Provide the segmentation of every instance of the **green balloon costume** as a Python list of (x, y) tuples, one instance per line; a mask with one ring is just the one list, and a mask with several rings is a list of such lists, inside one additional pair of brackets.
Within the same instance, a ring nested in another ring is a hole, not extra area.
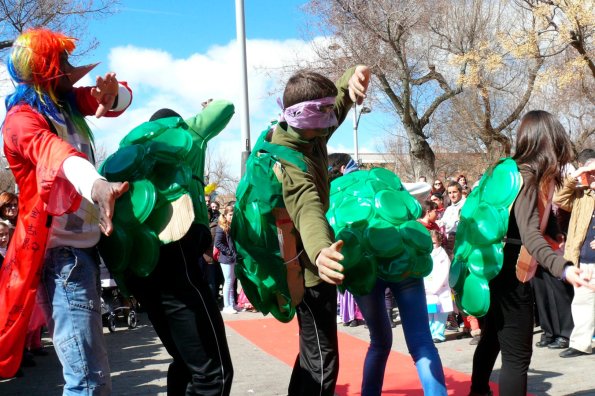
[(334, 180), (331, 184), (330, 206), (327, 217), (337, 240), (344, 240), (344, 246), (342, 250), (345, 280), (339, 287), (341, 291), (346, 289), (356, 295), (365, 295), (370, 293), (376, 282), (377, 277), (392, 282), (398, 282), (409, 277), (423, 278), (431, 272), (433, 265), (430, 254), (433, 248), (433, 244), (427, 228), (415, 220), (423, 214), (420, 204), (404, 189), (398, 176), (385, 168), (376, 168), (368, 171), (362, 170), (349, 173)]
[[(283, 239), (279, 215), (285, 207), (283, 199), (281, 182), (275, 172), (280, 170), (279, 157), (305, 170), (306, 166), (302, 154), (292, 149), (271, 143), (265, 140), (269, 128), (261, 133), (246, 163), (246, 172), (240, 182), (236, 191), (236, 201), (231, 231), (238, 255), (235, 271), (247, 297), (254, 306), (265, 315), (270, 313), (281, 322), (289, 322), (295, 316), (295, 307), (300, 301), (300, 286), (288, 280), (288, 266), (301, 272), (296, 256), (284, 260), (282, 252), (283, 244), (290, 242)], [(294, 279), (303, 283), (303, 278)]]
[[(398, 177), (388, 170), (379, 168), (368, 171), (353, 172), (337, 179), (331, 184), (330, 208), (327, 217), (338, 239), (344, 239), (344, 255), (345, 281), (341, 288), (346, 288), (356, 294), (368, 294), (373, 287), (377, 276), (392, 281), (398, 281), (410, 276), (423, 277), (432, 271), (432, 241), (426, 228), (416, 220), (421, 214), (421, 206), (403, 187)], [(284, 230), (283, 223), (292, 221), (283, 215), (284, 204), (279, 174), (279, 158), (305, 170), (306, 166), (301, 153), (266, 141), (267, 129), (260, 136), (247, 162), (246, 172), (237, 189), (235, 210), (231, 230), (238, 254), (236, 273), (248, 298), (255, 307), (265, 315), (269, 313), (282, 322), (288, 322), (295, 316), (295, 306), (301, 301), (300, 286), (303, 291), (303, 279), (295, 276), (295, 270), (302, 272), (295, 254), (286, 254), (291, 234), (296, 229)]]
[(449, 281), (451, 287), (456, 292), (455, 297), (458, 306), (468, 314), (478, 317), (484, 316), (488, 311), (490, 304), (490, 296), (489, 281), (499, 274), (503, 264), (503, 239), (507, 233), (510, 213), (512, 206), (522, 187), (522, 178), (515, 161), (510, 158), (506, 158), (501, 160), (493, 167), (484, 174), (478, 185), (468, 196), (460, 212), (460, 218), (457, 230)]
[(122, 281), (124, 272), (130, 271), (137, 276), (148, 276), (156, 266), (159, 255), (159, 245), (172, 242), (183, 237), (194, 222), (208, 226), (208, 215), (204, 197), (204, 185), (203, 178), (207, 143), (224, 129), (234, 114), (234, 107), (231, 102), (220, 100), (211, 102), (199, 115), (186, 120), (176, 117), (165, 118), (143, 123), (128, 133), (121, 141), (119, 149), (105, 160), (99, 171), (109, 181), (130, 181), (130, 190), (116, 201), (113, 223), (115, 228), (111, 236), (102, 238), (99, 245), (100, 252), (109, 270), (121, 289), (126, 294), (125, 286)]

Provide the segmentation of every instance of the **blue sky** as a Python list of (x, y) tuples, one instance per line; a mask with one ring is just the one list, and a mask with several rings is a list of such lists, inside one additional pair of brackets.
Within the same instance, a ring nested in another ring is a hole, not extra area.
[[(239, 54), (236, 38), (235, 13), (235, 1), (180, 0), (160, 1), (122, 0), (118, 14), (89, 23), (88, 34), (98, 40), (100, 46), (84, 58), (78, 57), (73, 63), (83, 64), (100, 61), (100, 65), (80, 83), (91, 86), (95, 76), (111, 71), (116, 72), (119, 79), (128, 81), (134, 93), (133, 104), (124, 115), (115, 119), (88, 119), (96, 137), (97, 144), (110, 154), (116, 149), (119, 141), (129, 130), (148, 119), (155, 110), (164, 107), (172, 108), (186, 118), (200, 111), (200, 103), (209, 98), (232, 100), (236, 105), (236, 115), (225, 130), (209, 144), (210, 154), (228, 159), (230, 173), (239, 177), (241, 144), (239, 96), (241, 92)], [(292, 0), (246, 0), (245, 4), (251, 133), (253, 143), (261, 130), (280, 113), (275, 99), (280, 95), (287, 76), (278, 72), (285, 67), (313, 57), (311, 43), (304, 40), (305, 19), (309, 17), (299, 10), (304, 1)], [(377, 137), (371, 132), (374, 112), (363, 117), (360, 126), (360, 152), (378, 151)], [(353, 144), (351, 116), (346, 121), (330, 142), (330, 151), (353, 151)]]

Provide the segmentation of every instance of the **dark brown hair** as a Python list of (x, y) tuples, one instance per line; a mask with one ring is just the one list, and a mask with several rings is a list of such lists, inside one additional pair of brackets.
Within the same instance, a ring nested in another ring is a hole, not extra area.
[(571, 161), (573, 156), (572, 144), (568, 135), (558, 120), (551, 114), (545, 111), (537, 110), (528, 112), (522, 119), (517, 132), (515, 151), (513, 158), (521, 170), (525, 171), (523, 183), (529, 191), (534, 189), (539, 190), (553, 181), (558, 188), (562, 183), (562, 167)]
[(0, 212), (4, 207), (4, 206), (13, 201), (17, 201), (18, 203), (18, 196), (10, 192), (5, 191), (5, 192), (0, 193)]
[(283, 98), (283, 104), (285, 108), (289, 107), (295, 104), (311, 100), (320, 99), (326, 97), (337, 96), (338, 91), (335, 85), (332, 81), (318, 73), (308, 70), (300, 70), (290, 77), (285, 87)]
[(460, 193), (461, 191), (462, 193), (462, 186), (456, 181), (450, 181), (447, 185), (446, 189), (447, 189), (448, 192), (448, 188), (452, 187), (456, 187)]
[(423, 213), (422, 217), (423, 216), (425, 216), (430, 211), (438, 209), (438, 204), (430, 200), (425, 200), (422, 205)]
[(341, 171), (341, 167), (347, 165), (352, 158), (349, 154), (343, 153), (333, 153), (328, 155), (329, 169), (328, 168), (329, 174), (329, 182), (343, 175)]

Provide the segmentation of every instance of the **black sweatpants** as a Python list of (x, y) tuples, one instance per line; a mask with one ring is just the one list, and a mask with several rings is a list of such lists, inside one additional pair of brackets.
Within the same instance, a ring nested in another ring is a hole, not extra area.
[(296, 308), (299, 326), (299, 353), (295, 362), (288, 390), (288, 396), (315, 396), (334, 395), (339, 369), (338, 343), (336, 318), (337, 314), (337, 287), (324, 282), (313, 287), (306, 287), (303, 300)]
[(210, 240), (211, 236), (207, 228), (200, 225), (193, 225), (187, 234), (179, 241), (161, 246), (159, 261), (155, 270), (146, 278), (131, 276), (127, 278), (127, 286), (146, 311), (157, 333), (173, 360), (169, 367), (167, 379), (168, 395), (229, 395), (233, 377), (233, 368), (227, 343), (224, 324), (221, 315), (199, 268), (199, 260)]
[(502, 365), (499, 377), (499, 387), (501, 395), (512, 396), (525, 396), (527, 392), (527, 374), (532, 354), (532, 340), (534, 324), (533, 293), (529, 283), (522, 283), (517, 280), (515, 273), (515, 263), (507, 262), (505, 257), (504, 265), (500, 273), (490, 283), (490, 307), (486, 315), (481, 338), (474, 354), (471, 391), (480, 394), (486, 394), (489, 390), (489, 380), (498, 354), (502, 351)]

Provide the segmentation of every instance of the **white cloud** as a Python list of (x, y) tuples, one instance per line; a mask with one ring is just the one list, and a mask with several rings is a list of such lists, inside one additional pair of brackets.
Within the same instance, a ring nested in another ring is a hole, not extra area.
[[(108, 152), (113, 152), (121, 138), (135, 126), (147, 120), (154, 111), (163, 107), (172, 108), (186, 118), (200, 111), (200, 103), (209, 98), (231, 100), (236, 106), (236, 114), (226, 129), (210, 143), (212, 151), (229, 159), (231, 172), (239, 176), (242, 145), (240, 127), (240, 121), (242, 89), (240, 73), (240, 61), (238, 45), (235, 40), (227, 44), (213, 46), (204, 53), (198, 53), (185, 58), (176, 58), (163, 50), (142, 48), (130, 46), (112, 48), (108, 58), (108, 68), (115, 71), (119, 79), (126, 80), (134, 92), (133, 104), (121, 118), (92, 120), (97, 142), (105, 147)], [(276, 118), (279, 112), (276, 102), (276, 96), (281, 94), (284, 67), (295, 64), (299, 54), (300, 61), (314, 57), (309, 43), (299, 40), (276, 41), (272, 40), (247, 40), (247, 53), (251, 136), (252, 144), (271, 119)]]
[[(242, 147), (240, 121), (242, 89), (240, 74), (240, 61), (238, 45), (235, 40), (223, 45), (214, 45), (205, 52), (192, 54), (186, 58), (176, 58), (164, 50), (125, 46), (111, 48), (105, 67), (116, 72), (119, 79), (128, 82), (133, 91), (133, 104), (121, 117), (96, 119), (92, 117), (86, 118), (95, 135), (97, 145), (102, 147), (109, 154), (116, 150), (119, 142), (129, 131), (149, 118), (156, 110), (166, 107), (173, 109), (184, 117), (190, 117), (201, 110), (200, 103), (209, 98), (231, 100), (236, 106), (236, 114), (223, 132), (209, 143), (210, 151), (228, 160), (231, 173), (239, 177)], [(275, 100), (281, 95), (284, 82), (287, 78), (290, 66), (315, 59), (310, 41), (293, 40), (247, 40), (247, 51), (251, 139), (253, 145), (260, 132), (281, 112)], [(353, 152), (350, 116), (331, 141), (330, 151)], [(0, 95), (12, 91), (10, 80), (5, 77), (5, 66), (0, 64)], [(94, 76), (100, 73), (96, 71), (81, 80), (78, 85), (94, 85)], [(360, 152), (376, 151), (368, 142), (360, 138)], [(0, 112), (4, 113), (4, 106), (0, 106)], [(320, 38), (315, 41), (325, 40)]]

